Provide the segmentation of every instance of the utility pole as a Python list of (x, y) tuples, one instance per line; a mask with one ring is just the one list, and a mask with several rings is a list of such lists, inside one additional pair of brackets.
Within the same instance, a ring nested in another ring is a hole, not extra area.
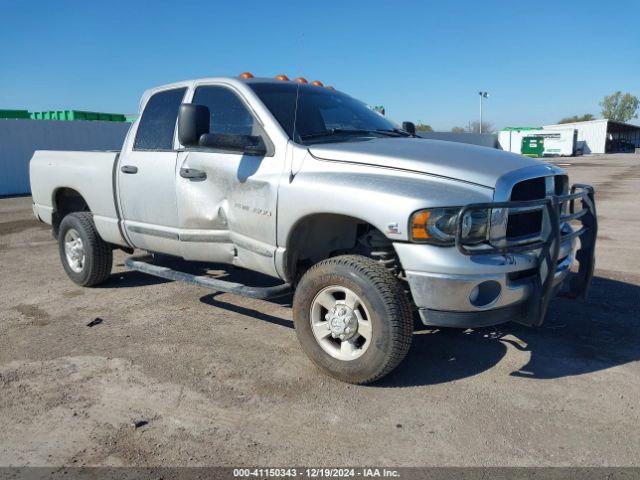
[(485, 91), (479, 91), (478, 93), (480, 97), (480, 115), (479, 132), (481, 135), (482, 131), (483, 111), (482, 109), (483, 105), (483, 98), (488, 98), (489, 94)]

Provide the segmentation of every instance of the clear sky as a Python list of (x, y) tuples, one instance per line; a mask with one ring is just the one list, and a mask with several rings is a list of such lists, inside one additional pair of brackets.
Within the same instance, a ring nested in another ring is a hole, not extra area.
[(292, 2), (236, 0), (150, 1), (58, 1), (0, 0), (0, 108), (22, 108), (31, 110), (70, 109), (135, 113), (141, 93), (151, 86), (194, 77), (237, 74), (248, 69), (257, 76), (273, 76), (280, 73), (320, 80), (373, 105), (384, 105), (388, 116), (398, 121), (408, 120), (430, 124), (437, 130), (446, 130), (478, 119), (479, 90), (490, 91), (483, 117), (497, 128), (554, 123), (563, 116), (590, 113), (600, 116), (599, 100), (618, 89), (640, 96), (640, 0), (527, 1), (349, 1), (309, 0)]

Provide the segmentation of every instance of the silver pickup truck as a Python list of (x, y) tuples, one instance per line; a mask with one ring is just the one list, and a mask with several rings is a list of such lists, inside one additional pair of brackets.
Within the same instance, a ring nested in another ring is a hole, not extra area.
[[(397, 367), (409, 349), (415, 320), (418, 316), (425, 325), (472, 328), (513, 321), (535, 326), (543, 322), (549, 299), (561, 289), (574, 297), (586, 295), (592, 278), (597, 225), (593, 188), (585, 185), (570, 185), (565, 171), (553, 165), (495, 149), (417, 138), (409, 121), (401, 128), (356, 99), (316, 81), (254, 78), (246, 73), (237, 78), (224, 77), (185, 81), (151, 89), (142, 96), (139, 119), (131, 126), (121, 152), (36, 151), (30, 164), (34, 214), (53, 228), (64, 269), (75, 283), (91, 287), (109, 279), (113, 248), (130, 252), (125, 264), (128, 268), (221, 291), (264, 299), (293, 292), (293, 316), (297, 335), (306, 354), (319, 368), (344, 381), (363, 384), (375, 381)], [(162, 254), (190, 261), (223, 263), (265, 274), (281, 282), (272, 286), (245, 285), (169, 267), (157, 261)], [(134, 248), (149, 252), (134, 257)], [(580, 267), (570, 271), (575, 259)]]

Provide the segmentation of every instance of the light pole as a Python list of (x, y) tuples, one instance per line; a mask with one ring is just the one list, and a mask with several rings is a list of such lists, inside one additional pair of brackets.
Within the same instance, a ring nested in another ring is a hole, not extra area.
[(480, 135), (482, 132), (482, 112), (483, 98), (488, 98), (489, 94), (485, 91), (479, 91), (478, 93), (480, 97), (480, 116), (479, 131)]

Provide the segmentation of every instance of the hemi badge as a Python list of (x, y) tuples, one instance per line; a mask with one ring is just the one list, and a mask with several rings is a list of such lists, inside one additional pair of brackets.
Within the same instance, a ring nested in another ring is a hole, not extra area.
[(397, 234), (399, 233), (398, 224), (394, 222), (387, 224), (387, 232), (391, 234)]

